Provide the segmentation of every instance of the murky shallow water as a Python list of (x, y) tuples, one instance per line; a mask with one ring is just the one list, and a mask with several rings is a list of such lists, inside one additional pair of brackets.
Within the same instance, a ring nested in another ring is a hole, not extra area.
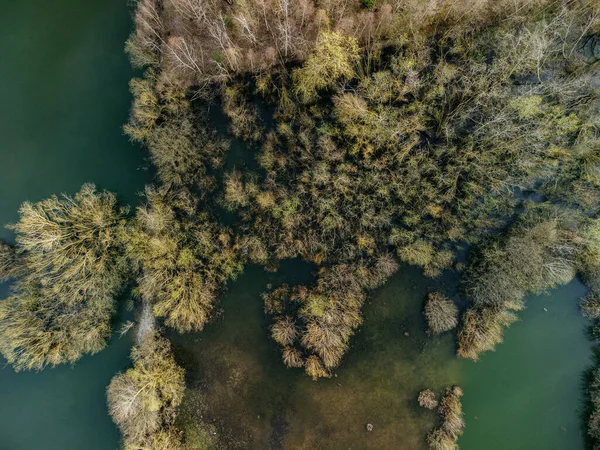
[[(587, 368), (590, 349), (584, 333), (585, 321), (579, 317), (576, 300), (586, 291), (577, 280), (549, 295), (529, 298), (531, 307), (522, 314), (522, 320), (507, 332), (506, 341), (495, 353), (486, 354), (477, 364), (454, 357), (455, 343), (451, 334), (435, 338), (427, 337), (421, 311), (425, 295), (432, 290), (441, 289), (450, 294), (456, 291), (455, 280), (451, 275), (437, 282), (423, 277), (417, 269), (405, 267), (385, 286), (374, 293), (365, 308), (365, 322), (352, 342), (352, 348), (333, 378), (312, 382), (299, 370), (286, 369), (280, 361), (276, 344), (270, 340), (259, 294), (271, 283), (275, 286), (285, 278), (285, 271), (277, 275), (268, 274), (257, 268), (249, 268), (223, 297), (221, 305), (225, 312), (201, 334), (177, 338), (178, 355), (189, 372), (189, 377), (208, 407), (202, 418), (215, 425), (224, 438), (225, 448), (269, 449), (426, 449), (425, 436), (437, 420), (436, 414), (418, 407), (416, 400), (419, 391), (428, 387), (439, 391), (446, 385), (459, 384), (465, 391), (466, 434), (460, 441), (462, 450), (539, 449), (573, 450), (584, 448), (578, 410), (582, 402), (579, 375)], [(365, 431), (367, 422), (375, 425), (372, 432)], [(293, 262), (287, 270), (295, 270)]]

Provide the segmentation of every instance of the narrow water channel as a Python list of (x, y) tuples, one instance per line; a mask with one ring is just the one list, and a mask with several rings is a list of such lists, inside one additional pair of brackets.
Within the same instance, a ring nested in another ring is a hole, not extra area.
[[(275, 275), (252, 266), (222, 295), (222, 314), (202, 333), (175, 338), (177, 356), (186, 366), (191, 389), (202, 394), (205, 419), (215, 425), (230, 449), (424, 449), (424, 438), (436, 415), (415, 405), (418, 390), (458, 383), (463, 387), (467, 429), (460, 443), (462, 450), (584, 450), (579, 412), (582, 404), (581, 376), (589, 364), (591, 349), (585, 335), (586, 322), (579, 315), (576, 305), (585, 288), (576, 281), (547, 295), (529, 298), (529, 307), (506, 334), (505, 343), (476, 363), (455, 359), (453, 336), (427, 339), (420, 311), (425, 294), (434, 288), (454, 292), (456, 280), (449, 276), (438, 281), (427, 280), (416, 269), (404, 268), (387, 285), (373, 294), (365, 308), (365, 322), (352, 342), (352, 349), (333, 378), (314, 383), (299, 371), (284, 369), (276, 345), (269, 338), (260, 295), (268, 284), (295, 283), (310, 280), (310, 266), (290, 261)], [(144, 152), (128, 142), (121, 132), (130, 104), (127, 84), (132, 75), (122, 49), (131, 25), (126, 0), (54, 0), (0, 0), (0, 54), (3, 60), (0, 81), (0, 224), (16, 221), (18, 206), (25, 200), (35, 201), (57, 192), (75, 192), (86, 181), (117, 192), (123, 201), (134, 205), (138, 193), (151, 176), (145, 169)], [(84, 358), (73, 367), (61, 367), (38, 373), (16, 373), (7, 365), (0, 372), (0, 450), (112, 450), (118, 448), (118, 433), (106, 412), (105, 388), (113, 374), (128, 367), (129, 338), (114, 338), (109, 347), (98, 355)], [(0, 228), (0, 238), (12, 240), (11, 232)], [(369, 434), (364, 427), (369, 422), (375, 427)], [(0, 285), (0, 294), (5, 295), (9, 287)]]

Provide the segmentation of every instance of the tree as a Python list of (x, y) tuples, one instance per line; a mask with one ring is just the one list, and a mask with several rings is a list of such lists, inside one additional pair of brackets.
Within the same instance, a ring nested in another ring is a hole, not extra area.
[(144, 299), (152, 303), (155, 316), (166, 318), (166, 324), (182, 332), (202, 329), (211, 316), (218, 291), (227, 280), (235, 278), (243, 269), (242, 251), (235, 249), (229, 231), (218, 226), (204, 215), (197, 214), (195, 207), (196, 201), (188, 191), (171, 191), (167, 189), (147, 187), (146, 192), (147, 204), (138, 208), (135, 220), (129, 230), (127, 247), (128, 255), (142, 269), (138, 279), (139, 291)]
[(568, 283), (575, 275), (582, 240), (575, 232), (579, 222), (575, 212), (546, 205), (530, 205), (517, 222), (498, 238), (490, 242), (477, 252), (472, 260), (471, 265), (464, 278), (465, 291), (473, 306), (463, 315), (463, 324), (458, 336), (459, 346), (458, 355), (476, 360), (481, 352), (492, 350), (502, 341), (503, 328), (517, 320), (514, 312), (523, 308), (523, 298), (528, 293), (540, 293), (555, 286)]
[(182, 400), (185, 389), (184, 378), (184, 370), (175, 362), (169, 341), (155, 333), (146, 336), (139, 346), (134, 347), (131, 354), (133, 367), (113, 378), (107, 389), (107, 398), (110, 416), (119, 427), (123, 435), (125, 449), (180, 449), (181, 436), (173, 427), (177, 409)]
[(459, 356), (477, 361), (480, 354), (486, 351), (494, 350), (496, 345), (502, 342), (504, 329), (516, 321), (517, 317), (512, 311), (505, 309), (499, 309), (492, 307), (472, 307), (464, 313), (462, 326), (458, 333), (458, 339), (459, 347), (457, 352)]
[(95, 353), (103, 349), (110, 335), (110, 321), (114, 308), (115, 299), (130, 272), (122, 247), (126, 210), (118, 206), (115, 195), (107, 192), (96, 192), (95, 186), (87, 184), (74, 196), (52, 197), (37, 203), (24, 203), (20, 209), (20, 220), (12, 227), (16, 234), (16, 254), (11, 257), (12, 251), (3, 246), (4, 262), (8, 251), (12, 263), (17, 265), (8, 272), (18, 277), (10, 296), (0, 303), (0, 350), (16, 370), (31, 369), (40, 370), (49, 365), (73, 363), (86, 353)]
[(14, 276), (18, 269), (17, 264), (17, 260), (15, 252), (15, 248), (4, 242), (0, 241), (0, 282), (6, 281)]
[(64, 195), (60, 198), (53, 196), (48, 199), (35, 203), (25, 202), (19, 210), (20, 218), (18, 222), (10, 227), (15, 231), (19, 263), (23, 265), (21, 281), (49, 290), (60, 302), (70, 305), (76, 304), (91, 298), (112, 298), (121, 286), (128, 273), (127, 264), (122, 251), (123, 232), (128, 209), (119, 206), (115, 195), (105, 191), (97, 192), (94, 185), (86, 183), (74, 197)]
[(294, 78), (296, 82), (296, 91), (305, 102), (313, 100), (316, 96), (318, 91), (333, 86), (340, 78), (351, 79), (356, 75), (355, 66), (359, 56), (359, 48), (356, 39), (336, 32), (322, 31), (319, 35), (314, 49), (302, 67), (294, 72)]
[(41, 289), (26, 283), (18, 283), (13, 294), (0, 302), (0, 351), (16, 371), (25, 370), (43, 370), (47, 365), (54, 366), (65, 363), (74, 363), (84, 355), (97, 353), (105, 347), (111, 331), (110, 322), (114, 310), (112, 298), (100, 297), (91, 297), (72, 305), (65, 304), (48, 289)]

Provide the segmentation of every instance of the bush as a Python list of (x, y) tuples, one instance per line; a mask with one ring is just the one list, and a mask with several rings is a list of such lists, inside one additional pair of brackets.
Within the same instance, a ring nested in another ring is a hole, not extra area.
[(428, 389), (419, 393), (418, 400), (419, 405), (427, 409), (434, 409), (438, 406), (439, 402), (437, 401), (435, 393)]
[(282, 356), (283, 361), (286, 366), (290, 368), (299, 368), (304, 366), (304, 361), (301, 352), (295, 348), (288, 346), (283, 349)]
[(341, 78), (350, 79), (356, 76), (355, 65), (359, 57), (359, 47), (356, 39), (336, 32), (323, 31), (319, 35), (314, 50), (305, 62), (303, 67), (294, 71), (294, 78), (296, 82), (296, 90), (300, 97), (306, 102), (314, 100), (317, 95), (318, 91), (332, 86)]
[(368, 9), (374, 8), (373, 7), (375, 3), (375, 0), (362, 0), (362, 6)]
[(591, 292), (583, 298), (580, 304), (581, 312), (583, 316), (589, 319), (600, 319), (600, 294), (596, 292)]
[(461, 398), (463, 394), (461, 387), (456, 386), (451, 388), (446, 388), (445, 393), (440, 403), (439, 412), (442, 419), (442, 425), (428, 434), (427, 441), (430, 449), (435, 450), (454, 450), (458, 449), (457, 441), (462, 434), (465, 426), (462, 409)]
[(138, 208), (135, 220), (128, 231), (127, 254), (142, 269), (138, 279), (139, 291), (144, 299), (153, 304), (153, 311), (156, 316), (166, 318), (166, 324), (182, 332), (201, 330), (211, 317), (219, 290), (227, 280), (235, 278), (243, 269), (242, 252), (235, 248), (229, 230), (222, 228), (202, 214), (195, 215), (196, 199), (187, 190), (159, 189), (147, 187), (146, 192), (147, 204)]
[(4, 282), (13, 277), (18, 269), (16, 265), (17, 261), (15, 252), (15, 248), (1, 241), (0, 242), (0, 282)]
[(459, 332), (459, 355), (476, 360), (481, 352), (494, 349), (495, 345), (502, 341), (503, 328), (517, 320), (513, 311), (522, 309), (524, 296), (529, 293), (540, 293), (559, 285), (569, 283), (575, 274), (583, 239), (576, 233), (575, 228), (579, 222), (577, 214), (548, 205), (530, 205), (515, 224), (510, 227), (505, 234), (477, 251), (464, 278), (464, 285), (466, 293), (473, 305), (464, 315), (462, 328)]
[(439, 292), (434, 292), (429, 294), (425, 304), (424, 313), (428, 326), (430, 332), (434, 334), (439, 334), (452, 329), (456, 327), (458, 323), (458, 309), (454, 303)]
[(458, 355), (464, 358), (468, 358), (477, 361), (480, 354), (486, 351), (494, 350), (496, 345), (503, 341), (503, 336), (504, 328), (508, 326), (517, 320), (516, 315), (508, 310), (504, 310), (491, 307), (489, 308), (481, 307), (483, 308), (472, 308), (466, 311), (463, 317), (463, 324), (458, 333)]
[(430, 432), (427, 437), (427, 441), (428, 445), (431, 450), (457, 450), (458, 446), (457, 442), (450, 436), (441, 429), (437, 428)]
[(284, 347), (292, 345), (297, 338), (298, 334), (294, 323), (289, 317), (285, 317), (276, 321), (271, 329), (271, 334), (273, 338), (276, 342)]
[(324, 366), (321, 360), (315, 355), (311, 355), (306, 359), (305, 364), (305, 369), (307, 374), (315, 381), (319, 378), (324, 377), (328, 377), (329, 373), (326, 371)]

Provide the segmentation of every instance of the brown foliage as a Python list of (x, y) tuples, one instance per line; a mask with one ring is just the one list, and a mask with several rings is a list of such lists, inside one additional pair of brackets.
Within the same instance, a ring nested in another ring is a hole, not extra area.
[(458, 323), (458, 309), (452, 301), (447, 298), (442, 294), (438, 292), (433, 292), (428, 295), (424, 310), (424, 313), (430, 332), (434, 334), (439, 334), (452, 329), (456, 327)]

